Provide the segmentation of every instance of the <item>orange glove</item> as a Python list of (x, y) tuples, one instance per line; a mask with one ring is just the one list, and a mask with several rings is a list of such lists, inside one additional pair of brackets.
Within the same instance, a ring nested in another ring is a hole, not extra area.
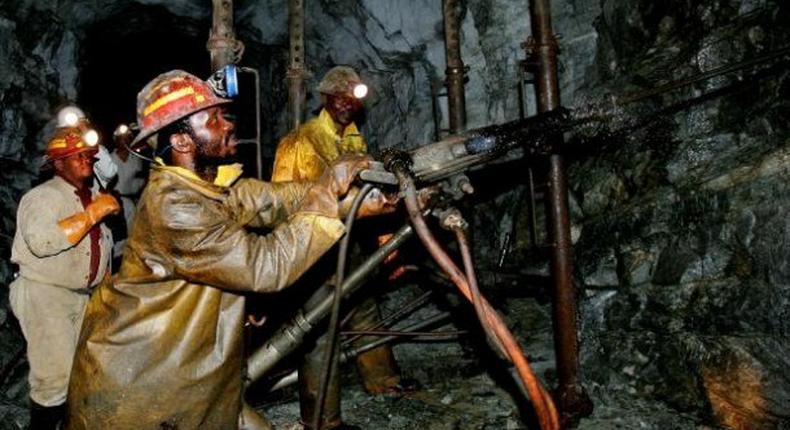
[(67, 237), (68, 241), (73, 245), (79, 243), (92, 227), (98, 223), (108, 215), (120, 212), (120, 206), (114, 197), (109, 194), (103, 193), (99, 193), (96, 197), (86, 208), (84, 212), (80, 212), (59, 221), (58, 225), (63, 232)]

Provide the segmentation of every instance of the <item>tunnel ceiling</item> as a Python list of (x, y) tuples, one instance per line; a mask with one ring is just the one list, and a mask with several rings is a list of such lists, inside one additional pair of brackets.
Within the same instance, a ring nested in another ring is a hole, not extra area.
[(200, 76), (208, 76), (210, 69), (205, 43), (208, 37), (210, 20), (176, 16), (161, 6), (146, 6), (133, 4), (86, 28), (83, 42), (80, 47), (78, 66), (80, 71), (78, 104), (91, 114), (98, 126), (106, 133), (110, 133), (118, 123), (135, 121), (137, 92), (154, 77), (164, 71), (178, 68), (190, 71)]

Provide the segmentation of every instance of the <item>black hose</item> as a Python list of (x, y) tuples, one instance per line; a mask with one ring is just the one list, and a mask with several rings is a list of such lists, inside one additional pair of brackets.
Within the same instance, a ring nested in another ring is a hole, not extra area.
[(321, 376), (313, 424), (313, 430), (321, 430), (323, 412), (327, 389), (334, 363), (337, 357), (336, 351), (339, 328), (339, 318), (342, 295), (339, 290), (343, 282), (351, 230), (358, 210), (367, 194), (373, 189), (373, 184), (364, 184), (353, 202), (345, 221), (345, 234), (340, 243), (339, 247), (331, 314), (328, 330), (328, 338), (324, 359), (324, 365)]

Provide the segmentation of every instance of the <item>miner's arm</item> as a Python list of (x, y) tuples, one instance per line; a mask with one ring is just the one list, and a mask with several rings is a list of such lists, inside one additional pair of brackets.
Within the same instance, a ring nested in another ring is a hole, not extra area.
[(263, 227), (272, 228), (297, 212), (301, 201), (312, 183), (302, 182), (268, 183), (252, 179), (242, 179), (230, 188), (228, 196), (224, 203), (237, 222), (243, 225), (253, 227)]
[(369, 164), (366, 158), (357, 157), (338, 162), (307, 190), (297, 212), (285, 222), (278, 225), (268, 234), (260, 235), (249, 232), (241, 224), (227, 221), (227, 209), (221, 205), (201, 205), (182, 195), (168, 195), (163, 205), (164, 233), (170, 237), (163, 254), (169, 256), (174, 272), (191, 282), (210, 285), (231, 290), (266, 292), (279, 291), (295, 281), (343, 235), (344, 228), (339, 219), (338, 197), (346, 194), (355, 176)]

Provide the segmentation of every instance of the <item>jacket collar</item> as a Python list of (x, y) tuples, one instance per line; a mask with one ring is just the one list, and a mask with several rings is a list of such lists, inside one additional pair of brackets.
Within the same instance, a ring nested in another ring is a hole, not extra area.
[(211, 184), (201, 178), (194, 171), (178, 166), (167, 166), (160, 157), (155, 158), (157, 168), (174, 173), (178, 175), (203, 184), (226, 188), (232, 185), (243, 173), (243, 168), (241, 163), (236, 163), (218, 166), (216, 176), (214, 180)]
[(320, 112), (318, 118), (318, 122), (323, 130), (329, 134), (336, 137), (339, 140), (349, 136), (356, 136), (360, 135), (359, 131), (355, 123), (353, 122), (346, 126), (341, 134), (337, 133), (334, 121), (328, 111), (324, 107)]
[(178, 179), (193, 189), (210, 198), (216, 199), (220, 199), (227, 190), (242, 174), (242, 168), (240, 163), (219, 166), (217, 175), (213, 183), (208, 182), (199, 177), (196, 173), (191, 170), (182, 167), (165, 165), (161, 159), (157, 158), (156, 163), (152, 164), (153, 168), (157, 172), (161, 172)]

